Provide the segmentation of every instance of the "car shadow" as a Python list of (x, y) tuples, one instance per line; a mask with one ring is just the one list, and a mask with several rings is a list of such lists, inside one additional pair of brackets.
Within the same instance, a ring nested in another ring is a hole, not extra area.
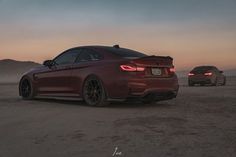
[(194, 87), (192, 88), (197, 87), (219, 87), (223, 85), (218, 85), (216, 86), (208, 84), (204, 85), (201, 85), (197, 84), (193, 86), (190, 86), (186, 84), (184, 85), (180, 85), (183, 87)]
[(144, 104), (139, 101), (134, 101), (116, 102), (110, 102), (110, 104), (105, 106), (91, 106), (87, 105), (84, 101), (80, 100), (65, 100), (61, 99), (47, 98), (37, 98), (33, 100), (38, 102), (45, 103), (49, 103), (67, 105), (73, 105), (87, 107), (104, 108), (140, 108), (157, 107), (170, 107), (175, 105), (172, 103), (167, 103), (167, 101), (162, 101), (154, 103), (148, 104)]
[(172, 106), (173, 106), (175, 105), (171, 103), (167, 103), (166, 101), (162, 101), (158, 102), (149, 104), (144, 104), (140, 102), (123, 102), (119, 103), (117, 102), (113, 102), (109, 105), (104, 107), (119, 108), (147, 108), (152, 107), (150, 108), (156, 107), (161, 108), (165, 107), (163, 108), (168, 108)]
[(36, 98), (32, 101), (36, 101), (44, 103), (50, 103), (68, 105), (74, 105), (87, 106), (85, 102), (81, 100), (66, 100), (62, 99), (50, 98)]

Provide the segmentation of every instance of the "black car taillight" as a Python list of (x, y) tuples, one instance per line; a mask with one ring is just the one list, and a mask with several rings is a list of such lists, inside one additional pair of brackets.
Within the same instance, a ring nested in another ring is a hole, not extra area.
[(206, 76), (210, 76), (214, 73), (210, 72), (207, 72), (203, 74)]
[(188, 76), (194, 76), (195, 74), (190, 72), (189, 74), (188, 72)]

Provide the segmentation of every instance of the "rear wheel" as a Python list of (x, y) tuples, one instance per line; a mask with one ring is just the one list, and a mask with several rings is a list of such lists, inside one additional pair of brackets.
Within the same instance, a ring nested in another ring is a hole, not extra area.
[(83, 87), (83, 96), (84, 100), (88, 105), (93, 106), (104, 106), (110, 104), (107, 102), (107, 98), (106, 95), (105, 90), (101, 81), (95, 76), (91, 76), (86, 79), (86, 80)]
[(31, 81), (27, 79), (23, 79), (20, 83), (19, 90), (20, 90), (20, 94), (23, 99), (28, 100), (33, 99), (35, 95), (32, 83)]
[(212, 86), (217, 86), (218, 84), (218, 79), (217, 76), (213, 83), (212, 84), (211, 82)]
[(224, 78), (224, 80), (222, 84), (224, 87), (226, 84), (226, 78)]

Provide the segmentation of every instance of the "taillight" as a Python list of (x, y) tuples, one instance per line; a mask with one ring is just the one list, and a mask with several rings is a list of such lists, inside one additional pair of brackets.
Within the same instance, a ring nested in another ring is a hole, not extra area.
[(129, 65), (120, 65), (120, 68), (124, 71), (130, 71), (130, 72), (138, 70), (137, 69), (137, 68), (133, 66)]
[(169, 69), (170, 71), (170, 72), (174, 73), (175, 72), (175, 68), (173, 67)]
[(210, 76), (214, 73), (210, 72), (207, 72), (203, 74), (206, 76)]
[(194, 74), (192, 73), (188, 73), (188, 76), (194, 76)]
[(144, 71), (146, 69), (143, 67), (137, 67), (137, 71)]
[(140, 67), (135, 65), (120, 65), (121, 70), (131, 72), (139, 71), (143, 71), (146, 69), (144, 67)]

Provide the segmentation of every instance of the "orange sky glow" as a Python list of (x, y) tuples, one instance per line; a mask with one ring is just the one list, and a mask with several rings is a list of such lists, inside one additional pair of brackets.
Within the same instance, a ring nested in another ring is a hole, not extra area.
[[(173, 56), (176, 70), (188, 70), (198, 65), (214, 65), (222, 69), (236, 69), (236, 10), (235, 12), (236, 3), (232, 1), (214, 1), (208, 0), (200, 3), (192, 0), (174, 4), (163, 1), (153, 1), (152, 5), (140, 1), (134, 5), (132, 1), (120, 1), (119, 3), (113, 2), (109, 3), (104, 0), (100, 2), (87, 3), (80, 1), (77, 2), (69, 0), (66, 4), (61, 0), (56, 4), (51, 2), (39, 3), (34, 3), (30, 1), (26, 4), (11, 0), (15, 3), (8, 1), (0, 1), (0, 59), (12, 59), (24, 61), (34, 61), (40, 63), (47, 59), (51, 59), (65, 50), (74, 47), (88, 45), (100, 45), (111, 46), (118, 43), (121, 47), (133, 49), (147, 54), (154, 55)], [(160, 9), (150, 9), (155, 6)], [(73, 7), (76, 6), (80, 7), (83, 3), (83, 7), (79, 8)]]

